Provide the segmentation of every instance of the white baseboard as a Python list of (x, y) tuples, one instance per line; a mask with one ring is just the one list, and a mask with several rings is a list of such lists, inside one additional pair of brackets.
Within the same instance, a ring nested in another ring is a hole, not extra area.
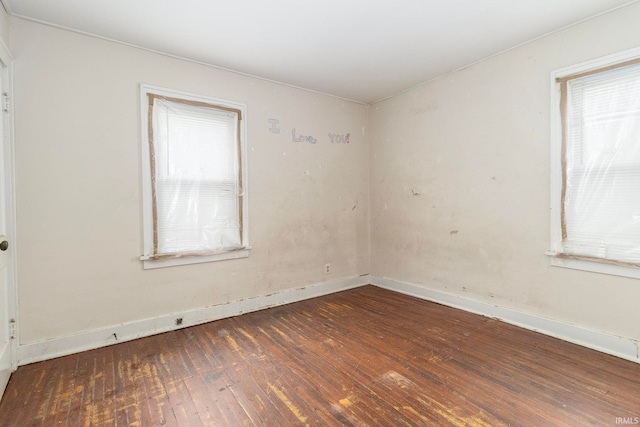
[[(452, 295), (413, 284), (390, 279), (367, 275), (325, 282), (295, 289), (289, 289), (271, 294), (185, 312), (166, 315), (93, 330), (81, 333), (18, 346), (18, 364), (23, 365), (98, 348), (156, 334), (209, 322), (250, 312), (304, 300), (369, 284), (481, 315), (498, 319), (507, 323), (535, 331), (605, 353), (638, 363), (640, 363), (640, 342), (626, 338), (591, 330), (549, 319), (489, 304)], [(183, 318), (182, 325), (176, 325), (176, 318)]]
[(640, 341), (591, 330), (557, 321), (489, 304), (452, 295), (413, 284), (369, 275), (369, 282), (376, 286), (470, 312), (493, 318), (527, 329), (535, 331), (592, 349), (638, 363), (640, 363)]
[[(368, 284), (369, 276), (360, 276), (320, 283), (299, 288), (281, 291), (270, 294), (184, 312), (165, 315), (154, 318), (140, 320), (93, 330), (69, 336), (65, 336), (18, 346), (18, 365), (23, 365), (111, 345), (169, 331), (196, 325), (267, 308), (291, 303), (353, 288)], [(176, 325), (177, 318), (182, 318), (181, 325)]]

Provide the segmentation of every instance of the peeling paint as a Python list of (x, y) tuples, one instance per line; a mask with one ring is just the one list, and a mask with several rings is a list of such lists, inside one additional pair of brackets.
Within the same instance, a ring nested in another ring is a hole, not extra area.
[(340, 399), (339, 402), (343, 407), (347, 408), (353, 405), (353, 403), (348, 396), (347, 398)]
[(261, 346), (260, 345), (256, 339), (250, 334), (245, 330), (242, 328), (237, 328), (238, 332), (239, 332), (244, 336), (251, 341), (253, 345), (259, 348)]
[(306, 422), (308, 417), (304, 416), (298, 407), (294, 405), (292, 401), (287, 397), (283, 391), (273, 385), (269, 383), (268, 385), (270, 389), (287, 407), (298, 419), (302, 423), (305, 425), (309, 425)]
[(225, 338), (229, 344), (230, 344), (234, 351), (240, 354), (243, 354), (243, 352), (235, 340), (231, 335), (227, 334), (225, 337)]
[(445, 406), (433, 399), (425, 395), (417, 396), (417, 400), (430, 407), (439, 415), (447, 420), (451, 425), (459, 427), (473, 426), (480, 427), (491, 427), (496, 425), (484, 421), (480, 416), (466, 417), (457, 413), (458, 408), (455, 407), (451, 408)]
[(400, 374), (394, 371), (389, 371), (384, 374), (380, 377), (383, 381), (390, 382), (395, 384), (401, 388), (406, 389), (414, 383), (412, 381)]

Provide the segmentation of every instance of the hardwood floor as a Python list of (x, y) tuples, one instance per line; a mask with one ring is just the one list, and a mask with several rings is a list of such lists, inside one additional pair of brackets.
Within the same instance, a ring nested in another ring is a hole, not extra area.
[(613, 426), (635, 422), (640, 415), (640, 365), (486, 318), (369, 286), (39, 363), (20, 367), (11, 379), (0, 407), (0, 426), (299, 426)]

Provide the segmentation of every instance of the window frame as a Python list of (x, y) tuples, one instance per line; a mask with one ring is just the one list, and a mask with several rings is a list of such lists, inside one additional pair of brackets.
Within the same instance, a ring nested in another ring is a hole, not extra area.
[[(235, 259), (248, 257), (250, 248), (248, 228), (248, 199), (247, 142), (247, 116), (245, 104), (165, 88), (146, 84), (140, 84), (141, 138), (142, 204), (143, 254), (140, 258), (144, 269), (149, 269)], [(154, 228), (152, 170), (151, 154), (149, 138), (150, 121), (149, 112), (149, 95), (163, 98), (184, 100), (190, 103), (199, 103), (217, 106), (222, 110), (227, 109), (240, 111), (241, 119), (239, 123), (239, 143), (240, 157), (239, 161), (242, 195), (240, 213), (242, 248), (213, 254), (193, 254), (171, 257), (154, 257)]]
[(586, 74), (604, 72), (614, 69), (629, 63), (640, 62), (640, 47), (609, 55), (553, 71), (550, 77), (551, 97), (550, 174), (551, 189), (550, 212), (550, 250), (546, 252), (552, 266), (562, 267), (605, 274), (634, 278), (640, 278), (640, 268), (621, 262), (603, 259), (564, 254), (562, 249), (563, 237), (563, 205), (564, 174), (563, 157), (565, 157), (562, 118), (563, 100), (561, 80), (568, 80)]

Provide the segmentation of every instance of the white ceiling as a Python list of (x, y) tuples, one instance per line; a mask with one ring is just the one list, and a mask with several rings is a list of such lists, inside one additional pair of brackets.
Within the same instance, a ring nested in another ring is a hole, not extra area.
[(612, 9), (638, 1), (618, 0), (309, 0), (1, 0), (10, 14), (107, 38), (224, 68), (365, 103), (371, 103), (394, 95), (406, 89), (543, 35)]

